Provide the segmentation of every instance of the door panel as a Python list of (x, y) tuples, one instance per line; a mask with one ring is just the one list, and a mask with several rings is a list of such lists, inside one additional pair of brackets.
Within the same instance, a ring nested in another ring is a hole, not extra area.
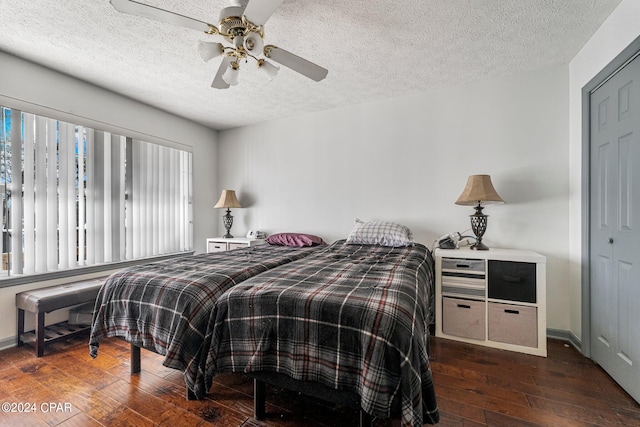
[(617, 355), (622, 358), (623, 362), (632, 366), (633, 350), (633, 343), (629, 341), (631, 327), (630, 323), (633, 315), (633, 308), (629, 306), (628, 300), (631, 296), (632, 288), (633, 284), (631, 282), (633, 266), (623, 261), (619, 261), (617, 266), (618, 280), (618, 299), (617, 304), (619, 309), (618, 314), (618, 329), (619, 342)]
[(610, 157), (609, 152), (612, 145), (606, 142), (599, 146), (598, 147), (598, 167), (597, 171), (598, 179), (598, 190), (596, 203), (598, 214), (599, 231), (608, 233), (609, 227), (609, 213), (608, 202), (610, 198), (609, 185), (609, 167)]
[(639, 89), (640, 59), (635, 59), (591, 94), (590, 169), (591, 183), (590, 229), (591, 337), (592, 357), (632, 396), (640, 402), (640, 308), (640, 232), (634, 227), (640, 215), (640, 160), (638, 147), (640, 132), (640, 94)]
[(629, 134), (620, 138), (618, 143), (620, 155), (619, 158), (618, 172), (619, 180), (618, 186), (620, 190), (618, 195), (619, 231), (631, 232), (632, 213), (631, 208), (633, 203), (632, 194), (633, 187), (632, 182), (633, 159), (632, 140), (633, 134)]
[[(614, 313), (612, 313), (613, 309), (617, 304), (617, 299), (613, 292), (613, 287), (597, 286), (593, 288), (593, 297), (599, 303), (594, 305), (592, 310), (593, 316), (592, 327), (592, 331), (600, 343), (606, 347), (610, 347), (610, 340), (615, 338), (614, 330), (613, 326), (615, 322), (609, 321)], [(592, 264), (595, 271), (594, 277), (598, 283), (607, 283), (611, 274), (611, 258), (607, 256), (599, 255), (596, 262)], [(596, 351), (601, 350), (597, 346)]]

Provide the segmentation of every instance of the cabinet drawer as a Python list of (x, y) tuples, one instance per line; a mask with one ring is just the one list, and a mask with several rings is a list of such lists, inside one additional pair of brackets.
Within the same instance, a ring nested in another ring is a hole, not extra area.
[(538, 347), (537, 330), (537, 308), (535, 307), (496, 303), (490, 302), (488, 305), (488, 340), (531, 347)]
[(443, 295), (461, 298), (465, 298), (484, 299), (486, 286), (485, 277), (485, 265), (484, 260), (449, 258), (443, 258), (441, 262), (442, 270), (441, 278), (442, 290)]
[(240, 248), (244, 248), (248, 247), (248, 245), (243, 243), (228, 243), (228, 249), (231, 250)]
[(442, 329), (445, 334), (472, 339), (481, 340), (485, 340), (485, 302), (463, 299), (443, 297), (442, 320)]
[(485, 261), (476, 259), (450, 258), (442, 258), (442, 270), (445, 271), (471, 272), (477, 274), (483, 274), (485, 271)]
[(532, 303), (536, 303), (536, 263), (489, 260), (488, 263), (488, 298)]
[(227, 247), (226, 243), (208, 242), (207, 248), (207, 252), (213, 252), (226, 251)]
[(485, 299), (485, 282), (484, 278), (477, 279), (457, 277), (453, 277), (444, 275), (442, 277), (442, 291), (443, 295), (455, 296), (464, 298)]

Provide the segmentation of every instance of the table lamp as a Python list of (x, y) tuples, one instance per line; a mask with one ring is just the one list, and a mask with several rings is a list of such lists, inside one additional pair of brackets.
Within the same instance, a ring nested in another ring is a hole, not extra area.
[(475, 206), (475, 213), (470, 216), (472, 229), (475, 234), (477, 241), (469, 248), (479, 250), (488, 250), (489, 248), (481, 241), (487, 227), (487, 220), (488, 216), (482, 212), (484, 206), (489, 205), (502, 204), (506, 203), (498, 194), (493, 186), (489, 175), (471, 175), (468, 179), (465, 187), (455, 204), (469, 206)]
[(240, 204), (236, 197), (235, 190), (223, 190), (219, 199), (214, 208), (225, 208), (227, 209), (226, 213), (223, 217), (223, 222), (226, 229), (226, 234), (222, 237), (227, 238), (233, 238), (233, 236), (229, 233), (233, 223), (233, 217), (230, 213), (230, 208), (241, 208)]

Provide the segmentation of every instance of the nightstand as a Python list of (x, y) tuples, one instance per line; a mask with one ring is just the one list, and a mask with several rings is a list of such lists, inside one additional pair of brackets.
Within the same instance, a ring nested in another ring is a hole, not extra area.
[(206, 249), (207, 253), (225, 251), (253, 246), (261, 245), (266, 243), (265, 239), (246, 238), (226, 238), (221, 237), (217, 238), (206, 238)]
[(464, 248), (460, 249), (435, 249), (436, 273), (436, 336), (485, 346), (543, 356), (547, 356), (546, 341), (546, 258), (536, 252), (510, 249), (490, 249), (485, 252)]

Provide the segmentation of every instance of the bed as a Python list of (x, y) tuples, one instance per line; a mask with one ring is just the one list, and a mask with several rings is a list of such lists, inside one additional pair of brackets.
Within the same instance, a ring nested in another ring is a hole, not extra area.
[(320, 246), (293, 247), (285, 246), (259, 245), (227, 252), (184, 256), (172, 260), (134, 266), (111, 275), (99, 291), (96, 302), (89, 343), (91, 356), (95, 358), (98, 354), (100, 340), (107, 337), (121, 337), (132, 344), (132, 372), (139, 370), (139, 349), (144, 348), (165, 356), (163, 365), (183, 371), (189, 398), (202, 398), (206, 393), (202, 371), (209, 346), (208, 338), (211, 334), (213, 308), (217, 300), (226, 290), (243, 281), (268, 270), (306, 257)]
[[(433, 319), (434, 272), (432, 255), (424, 245), (416, 244), (401, 247), (359, 243), (341, 240), (315, 251), (303, 259), (268, 270), (232, 287), (219, 298), (214, 308), (214, 323), (205, 369), (205, 385), (210, 386), (215, 375), (226, 372), (244, 373), (257, 379), (256, 386), (266, 381), (303, 391), (322, 390), (318, 393), (347, 393), (336, 400), (356, 396), (356, 403), (364, 412), (373, 416), (400, 418), (403, 426), (417, 426), (438, 421), (438, 412), (428, 357), (429, 325)], [(264, 387), (256, 387), (256, 393), (264, 400)], [(257, 402), (256, 415), (260, 416), (262, 402)]]
[(360, 410), (361, 425), (371, 425), (372, 416), (399, 418), (406, 427), (438, 422), (438, 414), (428, 357), (428, 327), (434, 320), (434, 263), (430, 251), (422, 244), (414, 244), (409, 228), (390, 223), (366, 223), (356, 220), (356, 226), (347, 239), (325, 246), (320, 238), (305, 242), (312, 246), (297, 247), (302, 236), (270, 241), (284, 246), (265, 245), (219, 253), (181, 257), (174, 260), (131, 267), (111, 276), (101, 289), (97, 299), (90, 339), (90, 354), (96, 358), (101, 338), (119, 336), (131, 343), (131, 373), (140, 371), (140, 347), (164, 355), (163, 365), (184, 371), (188, 399), (202, 398), (208, 391), (215, 375), (225, 372), (240, 372), (255, 379), (256, 419), (264, 415), (265, 383), (299, 391)]

